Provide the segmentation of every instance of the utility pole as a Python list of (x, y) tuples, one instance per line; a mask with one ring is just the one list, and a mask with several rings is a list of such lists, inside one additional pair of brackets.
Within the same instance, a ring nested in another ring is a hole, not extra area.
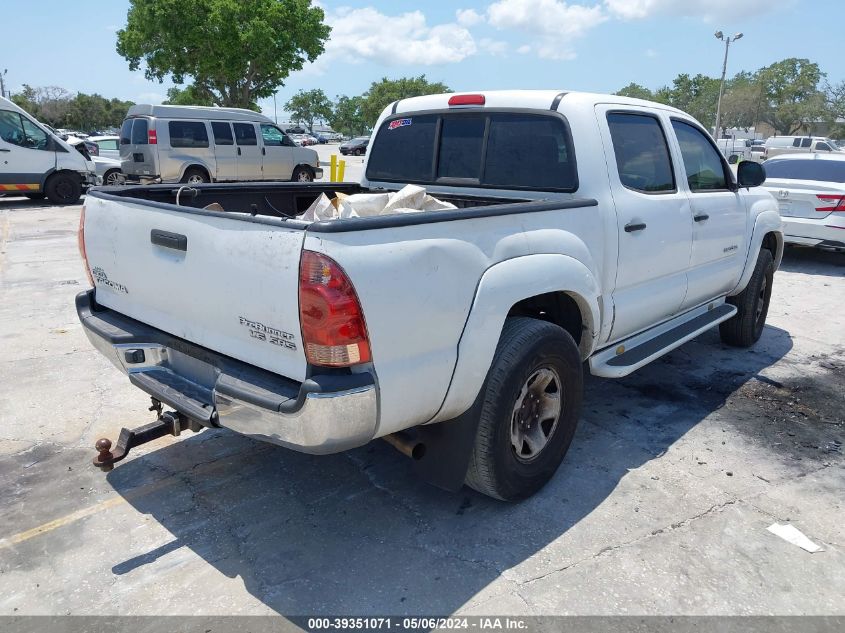
[[(717, 139), (720, 137), (721, 122), (721, 103), (723, 92), (729, 50), (729, 46), (732, 40), (730, 36), (725, 38), (722, 31), (718, 31), (714, 34), (717, 39), (725, 41), (725, 51), (722, 70), (716, 116), (714, 132), (714, 138)], [(743, 33), (739, 32), (733, 36), (733, 41), (743, 38)]]
[[(7, 69), (3, 69), (2, 73), (0, 73), (0, 97), (6, 97), (4, 77), (7, 73)], [(11, 95), (9, 92), (9, 98)]]
[(274, 109), (274, 121), (277, 126), (278, 124), (277, 112), (276, 97), (276, 92), (273, 93)]

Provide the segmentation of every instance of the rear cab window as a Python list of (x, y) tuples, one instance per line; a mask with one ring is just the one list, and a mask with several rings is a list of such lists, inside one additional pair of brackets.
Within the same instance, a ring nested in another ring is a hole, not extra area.
[(560, 115), (487, 111), (437, 112), (417, 115), (391, 117), (383, 122), (371, 145), (366, 175), (369, 180), (408, 183), (435, 183), (506, 189), (534, 189), (572, 192), (578, 188), (577, 172), (570, 134), (564, 118)]

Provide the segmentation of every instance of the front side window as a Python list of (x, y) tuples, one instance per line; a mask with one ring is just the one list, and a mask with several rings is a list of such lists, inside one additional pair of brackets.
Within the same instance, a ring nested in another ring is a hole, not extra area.
[(233, 145), (234, 143), (231, 127), (229, 123), (225, 122), (211, 122), (215, 145)]
[(21, 116), (21, 119), (24, 131), (25, 138), (24, 139), (25, 147), (42, 150), (46, 149), (48, 137), (46, 133), (34, 123), (25, 117)]
[(236, 141), (239, 146), (250, 146), (257, 145), (257, 138), (253, 124), (249, 123), (233, 123)]
[(284, 135), (279, 129), (272, 125), (266, 124), (261, 124), (261, 129), (262, 139), (265, 146), (284, 146)]
[(832, 151), (830, 146), (827, 143), (821, 142), (816, 145), (816, 149), (820, 151)]
[(682, 157), (690, 190), (694, 192), (702, 192), (718, 190), (725, 190), (729, 188), (724, 165), (719, 152), (705, 134), (697, 128), (685, 122), (673, 118), (672, 125), (677, 137), (681, 150)]
[(0, 138), (6, 142), (17, 146), (26, 147), (26, 135), (19, 114), (15, 112), (0, 110)]
[(148, 142), (148, 120), (143, 118), (136, 118), (133, 122), (131, 137), (131, 143), (138, 145), (146, 145)]
[(618, 112), (608, 114), (607, 118), (620, 180), (625, 187), (645, 193), (659, 193), (676, 191), (676, 186), (668, 146), (662, 127), (654, 116)]
[(171, 147), (188, 148), (205, 148), (209, 147), (209, 140), (206, 126), (204, 122), (190, 121), (170, 121), (168, 125)]
[(366, 176), (372, 180), (427, 183), (433, 182), (470, 181), (480, 187), (514, 189), (531, 189), (573, 191), (577, 189), (577, 176), (570, 138), (564, 120), (559, 116), (497, 112), (444, 112), (392, 118), (384, 122), (373, 139)]

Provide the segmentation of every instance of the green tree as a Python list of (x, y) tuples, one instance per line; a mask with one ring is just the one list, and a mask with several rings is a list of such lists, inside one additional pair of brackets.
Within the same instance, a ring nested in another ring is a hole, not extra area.
[(372, 128), (383, 110), (392, 102), (400, 99), (431, 94), (453, 92), (445, 84), (438, 82), (430, 83), (423, 74), (418, 77), (402, 78), (395, 80), (384, 78), (379, 82), (373, 82), (368, 90), (363, 96), (362, 112), (367, 126)]
[(165, 105), (182, 105), (205, 106), (214, 106), (214, 101), (212, 95), (208, 92), (191, 84), (181, 88), (174, 86), (167, 90), (167, 99), (162, 103)]
[(647, 100), (654, 100), (654, 93), (650, 90), (636, 83), (632, 82), (614, 94), (616, 95)]
[(146, 78), (162, 81), (170, 74), (175, 84), (183, 84), (189, 76), (197, 90), (208, 91), (214, 103), (221, 106), (250, 107), (257, 99), (271, 96), (292, 71), (301, 70), (306, 61), (314, 61), (323, 51), (331, 29), (324, 22), (324, 10), (311, 5), (311, 0), (136, 0), (131, 0), (126, 26), (117, 32), (117, 52), (127, 60), (131, 70), (138, 70), (144, 63)]
[(20, 93), (11, 96), (11, 101), (26, 111), (38, 120), (39, 117), (37, 98), (37, 90), (28, 84), (24, 84)]
[(308, 91), (301, 90), (288, 100), (285, 106), (285, 110), (290, 114), (293, 120), (298, 123), (304, 123), (309, 131), (313, 131), (314, 122), (318, 120), (323, 121), (329, 120), (332, 115), (332, 105), (324, 91), (320, 89), (313, 89)]
[(825, 119), (828, 111), (825, 96), (818, 87), (824, 76), (817, 64), (802, 58), (789, 58), (760, 69), (755, 76), (761, 87), (764, 103), (761, 119), (770, 124), (778, 134), (792, 135), (811, 122)]
[(741, 72), (728, 82), (722, 101), (721, 118), (721, 123), (724, 128), (742, 128), (747, 129), (756, 126), (761, 114), (764, 104), (762, 87), (752, 73)]
[(357, 136), (362, 135), (367, 132), (369, 128), (365, 120), (363, 113), (363, 107), (364, 99), (360, 96), (346, 97), (348, 96), (339, 96), (331, 115), (328, 119), (332, 129), (347, 136)]
[(658, 93), (661, 97), (661, 101), (686, 112), (698, 120), (706, 129), (710, 129), (715, 119), (719, 92), (719, 80), (700, 74), (691, 77), (687, 74), (681, 74), (674, 79), (671, 87), (662, 89)]

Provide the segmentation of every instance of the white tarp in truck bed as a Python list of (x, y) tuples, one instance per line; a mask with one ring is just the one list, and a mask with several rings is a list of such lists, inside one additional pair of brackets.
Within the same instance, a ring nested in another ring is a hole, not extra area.
[(343, 218), (366, 217), (380, 215), (456, 209), (455, 205), (439, 200), (428, 194), (422, 186), (407, 185), (397, 192), (370, 194), (358, 194), (348, 195), (340, 194), (332, 201), (324, 193), (301, 215), (297, 219), (310, 222)]

